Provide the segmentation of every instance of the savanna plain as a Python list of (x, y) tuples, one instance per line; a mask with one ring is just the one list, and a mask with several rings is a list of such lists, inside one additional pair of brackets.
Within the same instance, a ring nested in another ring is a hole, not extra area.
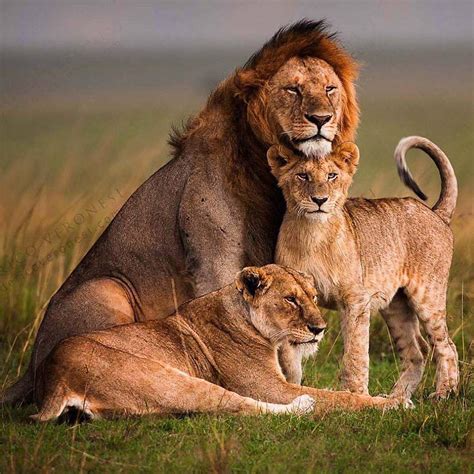
[[(438, 403), (427, 398), (433, 390), (434, 365), (430, 362), (420, 387), (413, 399), (416, 409), (382, 413), (370, 410), (357, 413), (336, 412), (320, 417), (269, 416), (249, 417), (199, 415), (195, 416), (97, 421), (80, 425), (52, 424), (38, 425), (28, 421), (35, 408), (0, 407), (0, 472), (281, 472), (472, 472), (474, 460), (473, 400), (473, 332), (474, 266), (472, 238), (474, 231), (473, 198), (473, 99), (466, 68), (450, 77), (451, 64), (422, 56), (434, 71), (427, 71), (413, 53), (394, 52), (384, 55), (364, 55), (367, 66), (360, 83), (362, 121), (358, 137), (362, 160), (351, 194), (374, 197), (410, 195), (398, 180), (392, 154), (399, 137), (414, 134), (424, 135), (437, 143), (451, 159), (459, 180), (460, 194), (452, 228), (456, 239), (448, 296), (449, 330), (459, 352), (461, 376), (460, 395)], [(246, 57), (214, 54), (204, 63), (195, 57), (180, 59), (178, 55), (128, 60), (89, 58), (78, 55), (47, 58), (6, 56), (0, 128), (0, 387), (7, 387), (24, 369), (47, 302), (135, 188), (170, 158), (166, 141), (170, 127), (200, 109), (213, 83)], [(336, 389), (342, 347), (337, 314), (326, 312), (328, 330), (317, 358), (305, 363), (304, 384)], [(388, 393), (399, 372), (399, 363), (383, 320), (376, 314), (371, 326), (371, 394)], [(420, 152), (410, 152), (409, 165), (433, 205), (439, 194), (439, 178), (433, 163)]]

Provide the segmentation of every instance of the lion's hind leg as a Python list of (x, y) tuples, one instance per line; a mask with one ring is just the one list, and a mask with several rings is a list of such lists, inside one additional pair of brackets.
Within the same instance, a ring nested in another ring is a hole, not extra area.
[(448, 333), (446, 309), (446, 286), (434, 280), (424, 284), (413, 285), (409, 290), (409, 297), (420, 320), (422, 322), (430, 342), (433, 347), (436, 364), (436, 391), (432, 394), (437, 398), (444, 398), (458, 391), (459, 379), (458, 356), (456, 348)]
[(292, 347), (288, 341), (285, 341), (279, 349), (278, 356), (280, 367), (287, 381), (287, 382), (296, 384), (300, 386), (302, 379), (302, 354), (293, 347)]
[[(282, 414), (289, 413), (302, 414), (313, 410), (314, 401), (310, 396), (298, 394), (287, 404), (267, 403), (243, 396), (200, 378), (194, 377), (163, 362), (135, 356), (80, 337), (68, 343), (73, 346), (81, 342), (87, 344), (87, 349), (78, 352), (92, 354), (91, 358), (83, 357), (79, 360), (73, 360), (75, 353), (69, 361), (59, 353), (54, 355), (60, 359), (58, 367), (51, 366), (50, 377), (44, 381), (45, 393), (41, 398), (40, 411), (33, 418), (37, 421), (46, 421), (55, 419), (72, 409), (84, 414), (89, 418), (101, 417), (136, 416), (155, 414), (165, 415), (172, 414), (207, 413), (259, 414), (268, 413)], [(59, 373), (58, 377), (54, 372), (55, 368)], [(77, 347), (85, 349), (83, 344)]]
[(390, 334), (399, 354), (402, 364), (402, 370), (398, 380), (395, 384), (392, 390), (391, 396), (394, 397), (404, 396), (410, 399), (420, 382), (422, 378), (429, 349), (429, 346), (421, 334), (417, 316), (408, 303), (407, 298), (403, 292), (399, 291), (386, 309), (380, 311), (388, 327)]

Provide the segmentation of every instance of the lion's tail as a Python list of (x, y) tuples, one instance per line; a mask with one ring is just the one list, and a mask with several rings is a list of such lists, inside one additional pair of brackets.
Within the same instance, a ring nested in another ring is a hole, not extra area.
[(457, 180), (452, 166), (449, 160), (445, 154), (439, 147), (429, 140), (425, 138), (417, 136), (409, 136), (411, 137), (402, 138), (397, 146), (394, 154), (397, 164), (398, 173), (403, 183), (413, 191), (419, 197), (424, 201), (428, 198), (421, 190), (413, 178), (406, 164), (406, 153), (412, 148), (417, 148), (422, 150), (427, 153), (434, 162), (439, 171), (441, 179), (441, 190), (439, 198), (432, 210), (439, 215), (444, 222), (449, 224), (455, 209), (457, 200), (458, 190)]

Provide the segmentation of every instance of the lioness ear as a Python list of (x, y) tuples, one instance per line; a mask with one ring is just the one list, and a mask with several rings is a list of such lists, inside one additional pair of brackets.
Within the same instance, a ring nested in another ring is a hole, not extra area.
[(265, 293), (268, 289), (271, 283), (271, 278), (260, 267), (246, 267), (237, 274), (235, 281), (236, 287), (246, 300), (251, 299), (258, 293), (261, 294)]
[(288, 156), (279, 145), (273, 145), (268, 149), (267, 154), (267, 160), (271, 170), (272, 174), (278, 179), (282, 174), (284, 167), (289, 163), (290, 159)]
[(353, 175), (356, 171), (359, 162), (360, 154), (359, 150), (356, 144), (351, 142), (344, 142), (335, 149), (334, 154), (335, 159), (342, 168), (346, 170), (349, 174)]

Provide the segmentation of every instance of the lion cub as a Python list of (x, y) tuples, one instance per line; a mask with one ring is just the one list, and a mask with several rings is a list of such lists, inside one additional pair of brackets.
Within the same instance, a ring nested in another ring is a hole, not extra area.
[[(401, 375), (391, 395), (411, 397), (422, 377), (428, 346), (420, 333), (419, 320), (423, 323), (434, 350), (437, 366), (435, 396), (443, 397), (456, 390), (459, 380), (457, 350), (449, 337), (446, 322), (446, 291), (453, 249), (453, 237), (449, 225), (456, 204), (457, 182), (453, 169), (446, 155), (429, 140), (419, 137), (410, 137), (401, 140), (395, 152), (399, 173), (404, 182), (422, 198), (426, 198), (414, 181), (406, 166), (405, 155), (410, 148), (420, 148), (431, 157), (440, 171), (442, 186), (440, 197), (432, 209), (413, 198), (388, 198), (380, 199), (346, 198), (359, 160), (359, 150), (354, 143), (344, 143), (325, 158), (303, 159), (277, 144), (270, 148), (267, 155), (269, 164), (286, 199), (287, 209), (280, 231), (275, 258), (275, 262), (314, 275), (322, 306), (340, 309), (344, 351), (341, 377), (344, 388), (360, 393), (367, 393), (369, 368), (369, 325), (371, 312), (379, 310), (386, 322), (403, 364)], [(288, 343), (282, 350), (280, 360), (283, 372), (293, 383), (299, 383), (301, 358)]]

